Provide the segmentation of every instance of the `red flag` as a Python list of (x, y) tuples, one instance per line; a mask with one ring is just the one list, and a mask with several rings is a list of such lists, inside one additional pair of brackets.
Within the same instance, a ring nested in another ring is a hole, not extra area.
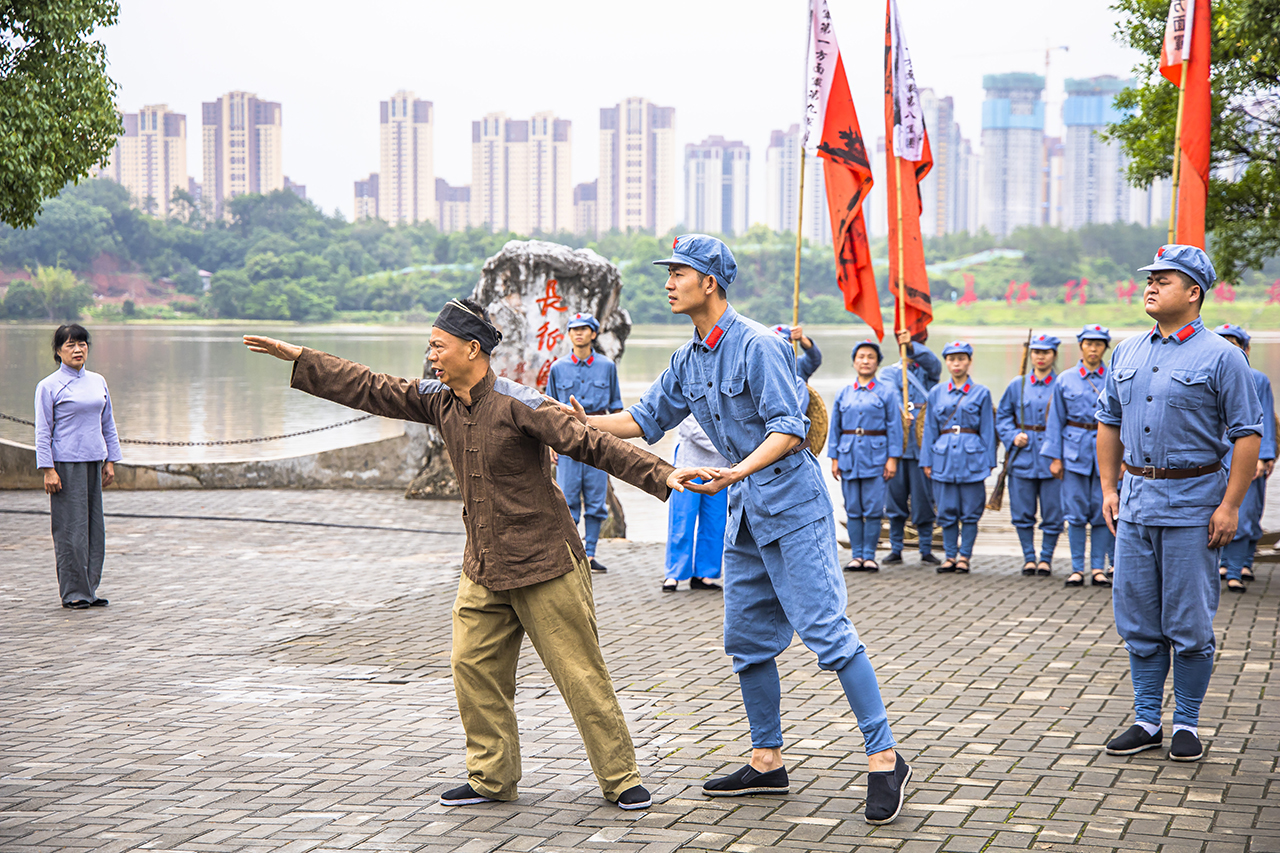
[(899, 246), (901, 242), (903, 291), (905, 299), (895, 316), (895, 330), (908, 329), (913, 335), (925, 331), (933, 316), (920, 228), (921, 202), (919, 183), (931, 170), (933, 163), (928, 136), (924, 123), (909, 55), (897, 13), (895, 0), (888, 0), (886, 10), (885, 53), (885, 106), (890, 289), (897, 301), (899, 293)]
[(1211, 17), (1210, 0), (1171, 0), (1159, 70), (1167, 79), (1183, 88), (1180, 143), (1175, 155), (1180, 157), (1174, 242), (1204, 248), (1205, 217), (1210, 161), (1211, 104), (1209, 79), (1211, 43)]
[(873, 329), (878, 339), (883, 339), (884, 329), (861, 205), (872, 186), (871, 168), (850, 91), (826, 0), (811, 0), (811, 22), (806, 114), (806, 147), (810, 143), (809, 128), (822, 130), (817, 145), (817, 155), (822, 158), (827, 197), (837, 264), (838, 284), (844, 296), (846, 309), (858, 316)]

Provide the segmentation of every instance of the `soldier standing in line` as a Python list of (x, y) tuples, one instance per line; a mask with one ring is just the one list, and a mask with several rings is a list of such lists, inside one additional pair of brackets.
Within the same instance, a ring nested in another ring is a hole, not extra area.
[[(1096, 416), (1099, 423), (1098, 458), (1105, 517), (1116, 536), (1113, 608), (1117, 630), (1128, 648), (1135, 701), (1135, 724), (1107, 744), (1107, 753), (1125, 755), (1161, 746), (1162, 691), (1173, 659), (1175, 705), (1169, 758), (1176, 761), (1196, 761), (1204, 754), (1198, 731), (1199, 712), (1212, 673), (1215, 639), (1212, 621), (1219, 601), (1218, 550), (1234, 539), (1243, 500), (1254, 477), (1262, 431), (1262, 412), (1243, 352), (1205, 329), (1199, 313), (1206, 293), (1217, 279), (1209, 257), (1197, 247), (1174, 244), (1161, 247), (1151, 265), (1143, 297), (1146, 311), (1157, 323), (1150, 331), (1125, 340), (1116, 349)], [(1233, 444), (1235, 464), (1229, 475), (1223, 470), (1222, 459)], [(1127, 473), (1118, 491), (1121, 468)]]
[(880, 382), (893, 391), (906, 439), (895, 475), (888, 483), (886, 489), (885, 512), (889, 519), (889, 553), (883, 562), (887, 565), (901, 563), (906, 523), (909, 517), (918, 532), (920, 563), (937, 566), (940, 562), (932, 552), (934, 523), (936, 519), (931, 482), (919, 465), (919, 451), (929, 392), (937, 384), (941, 371), (941, 361), (919, 340), (913, 340), (907, 330), (898, 333), (898, 342), (907, 348), (905, 379), (908, 385), (908, 409), (902, 412), (904, 371), (901, 362), (891, 365), (880, 372)]

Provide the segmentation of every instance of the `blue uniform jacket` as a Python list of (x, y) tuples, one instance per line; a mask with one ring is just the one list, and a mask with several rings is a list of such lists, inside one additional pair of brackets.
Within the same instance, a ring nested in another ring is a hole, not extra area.
[[(950, 381), (938, 384), (930, 391), (924, 426), (923, 439), (919, 461), (920, 467), (932, 467), (931, 479), (936, 482), (953, 483), (982, 482), (996, 465), (997, 438), (994, 421), (994, 412), (989, 389), (970, 380), (959, 389)], [(960, 428), (976, 430), (977, 434), (960, 432)]]
[[(899, 458), (902, 452), (902, 426), (900, 414), (900, 400), (894, 400), (892, 389), (874, 378), (865, 386), (857, 381), (841, 390), (835, 401), (830, 419), (830, 429), (828, 443), (828, 457), (838, 460), (842, 476), (856, 479), (882, 476), (884, 466), (890, 457)], [(849, 432), (858, 429), (882, 431), (888, 434), (876, 436), (854, 434)]]
[[(673, 354), (670, 365), (629, 411), (651, 445), (692, 412), (720, 454), (736, 465), (757, 448), (771, 432), (806, 438), (810, 423), (800, 409), (796, 391), (795, 359), (791, 347), (768, 328), (741, 316), (730, 306), (704, 340), (697, 335)], [(789, 454), (729, 488), (728, 540), (736, 539), (744, 514), (757, 544), (766, 544), (834, 512), (816, 457), (806, 450)]]
[(1048, 418), (1048, 426), (1039, 453), (1048, 462), (1060, 458), (1066, 470), (1085, 476), (1091, 476), (1096, 471), (1097, 461), (1096, 452), (1097, 430), (1068, 424), (1068, 420), (1077, 424), (1096, 424), (1095, 414), (1105, 385), (1106, 365), (1100, 365), (1096, 372), (1088, 371), (1081, 360), (1077, 366), (1058, 375), (1055, 380)]
[[(1119, 428), (1124, 462), (1134, 467), (1193, 468), (1221, 462), (1232, 442), (1248, 434), (1262, 434), (1262, 411), (1244, 352), (1215, 334), (1205, 331), (1200, 317), (1168, 337), (1161, 337), (1158, 327), (1124, 341), (1116, 348), (1096, 416), (1100, 423)], [(1149, 479), (1125, 473), (1121, 487), (1120, 519), (1135, 524), (1176, 527), (1205, 525), (1225, 494), (1228, 473), (1223, 469), (1211, 474), (1185, 479)]]
[[(1040, 452), (1048, 431), (1025, 430), (1029, 440), (1029, 445), (1014, 452), (1013, 441), (1020, 431), (1019, 423), (1029, 426), (1046, 426), (1051, 402), (1057, 380), (1052, 372), (1043, 382), (1032, 373), (1015, 379), (1007, 386), (998, 406), (995, 423), (997, 432), (1006, 449), (1006, 454), (1013, 453), (1010, 471), (1012, 475), (1028, 479), (1046, 479), (1051, 477), (1049, 470), (1050, 460), (1043, 457)], [(1023, 419), (1019, 422), (1019, 408), (1020, 398)]]
[(574, 396), (589, 414), (620, 411), (623, 407), (616, 365), (607, 357), (599, 353), (594, 353), (583, 361), (572, 354), (553, 363), (548, 378), (546, 389), (547, 395), (560, 402), (568, 404), (570, 396)]
[[(1262, 430), (1262, 439), (1259, 452), (1259, 460), (1263, 461), (1277, 459), (1276, 429), (1273, 392), (1270, 380), (1263, 372), (1251, 368), (1254, 387), (1263, 411)], [(1229, 468), (1234, 450), (1233, 444), (1222, 463)]]
[[(921, 407), (927, 402), (929, 390), (937, 384), (941, 369), (941, 363), (933, 353), (921, 344), (912, 341), (911, 348), (911, 357), (914, 361), (908, 372), (909, 400), (914, 406), (914, 411), (918, 413)], [(901, 411), (902, 390), (901, 363), (896, 363), (883, 369), (880, 373), (879, 379), (889, 388), (894, 390), (895, 406)], [(908, 433), (906, 450), (901, 458), (916, 459), (919, 455), (914, 422)]]

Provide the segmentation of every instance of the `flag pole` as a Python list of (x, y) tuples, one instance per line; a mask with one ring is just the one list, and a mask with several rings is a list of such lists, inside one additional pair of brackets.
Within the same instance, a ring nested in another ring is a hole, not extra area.
[(1184, 110), (1184, 97), (1189, 57), (1184, 57), (1181, 66), (1181, 81), (1179, 86), (1175, 130), (1175, 141), (1171, 176), (1172, 180), (1169, 224), (1168, 229), (1168, 243), (1175, 243), (1178, 207), (1177, 203), (1180, 174), (1181, 140)]
[[(796, 241), (794, 261), (793, 318), (793, 327), (799, 324), (800, 274), (804, 189), (806, 146), (802, 143), (800, 155), (798, 204), (797, 208)], [(792, 341), (793, 349), (796, 355), (799, 355), (799, 341)]]
[[(898, 290), (897, 309), (897, 327), (899, 331), (905, 329), (905, 269), (902, 220), (902, 159), (894, 154), (897, 233), (897, 250), (898, 270), (897, 283)], [(910, 411), (907, 356), (907, 345), (899, 342), (904, 415)], [(906, 451), (908, 443), (908, 430), (913, 428), (914, 424), (909, 424), (903, 435), (903, 450)], [(888, 142), (892, 147), (892, 138)]]

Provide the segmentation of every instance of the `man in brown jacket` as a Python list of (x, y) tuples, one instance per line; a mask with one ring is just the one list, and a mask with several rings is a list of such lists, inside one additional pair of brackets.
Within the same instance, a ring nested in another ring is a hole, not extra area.
[(711, 479), (707, 470), (675, 468), (652, 454), (577, 420), (569, 411), (534, 389), (494, 375), (488, 356), (502, 338), (481, 307), (470, 300), (451, 300), (439, 314), (430, 337), (428, 359), (439, 378), (414, 381), (371, 372), (367, 367), (326, 354), (265, 337), (244, 336), (250, 350), (294, 362), (291, 387), (373, 414), (436, 425), (443, 436), (460, 487), (467, 536), (462, 575), (453, 611), (452, 670), (457, 701), (467, 741), (468, 783), (443, 793), (440, 803), (455, 806), (516, 799), (521, 766), (514, 706), (516, 669), (523, 636), (526, 632), (572, 713), (605, 798), (625, 809), (644, 809), (652, 803), (637, 768), (633, 745), (599, 645), (590, 571), (581, 539), (552, 477), (548, 449), (611, 473), (663, 500), (695, 478)]

